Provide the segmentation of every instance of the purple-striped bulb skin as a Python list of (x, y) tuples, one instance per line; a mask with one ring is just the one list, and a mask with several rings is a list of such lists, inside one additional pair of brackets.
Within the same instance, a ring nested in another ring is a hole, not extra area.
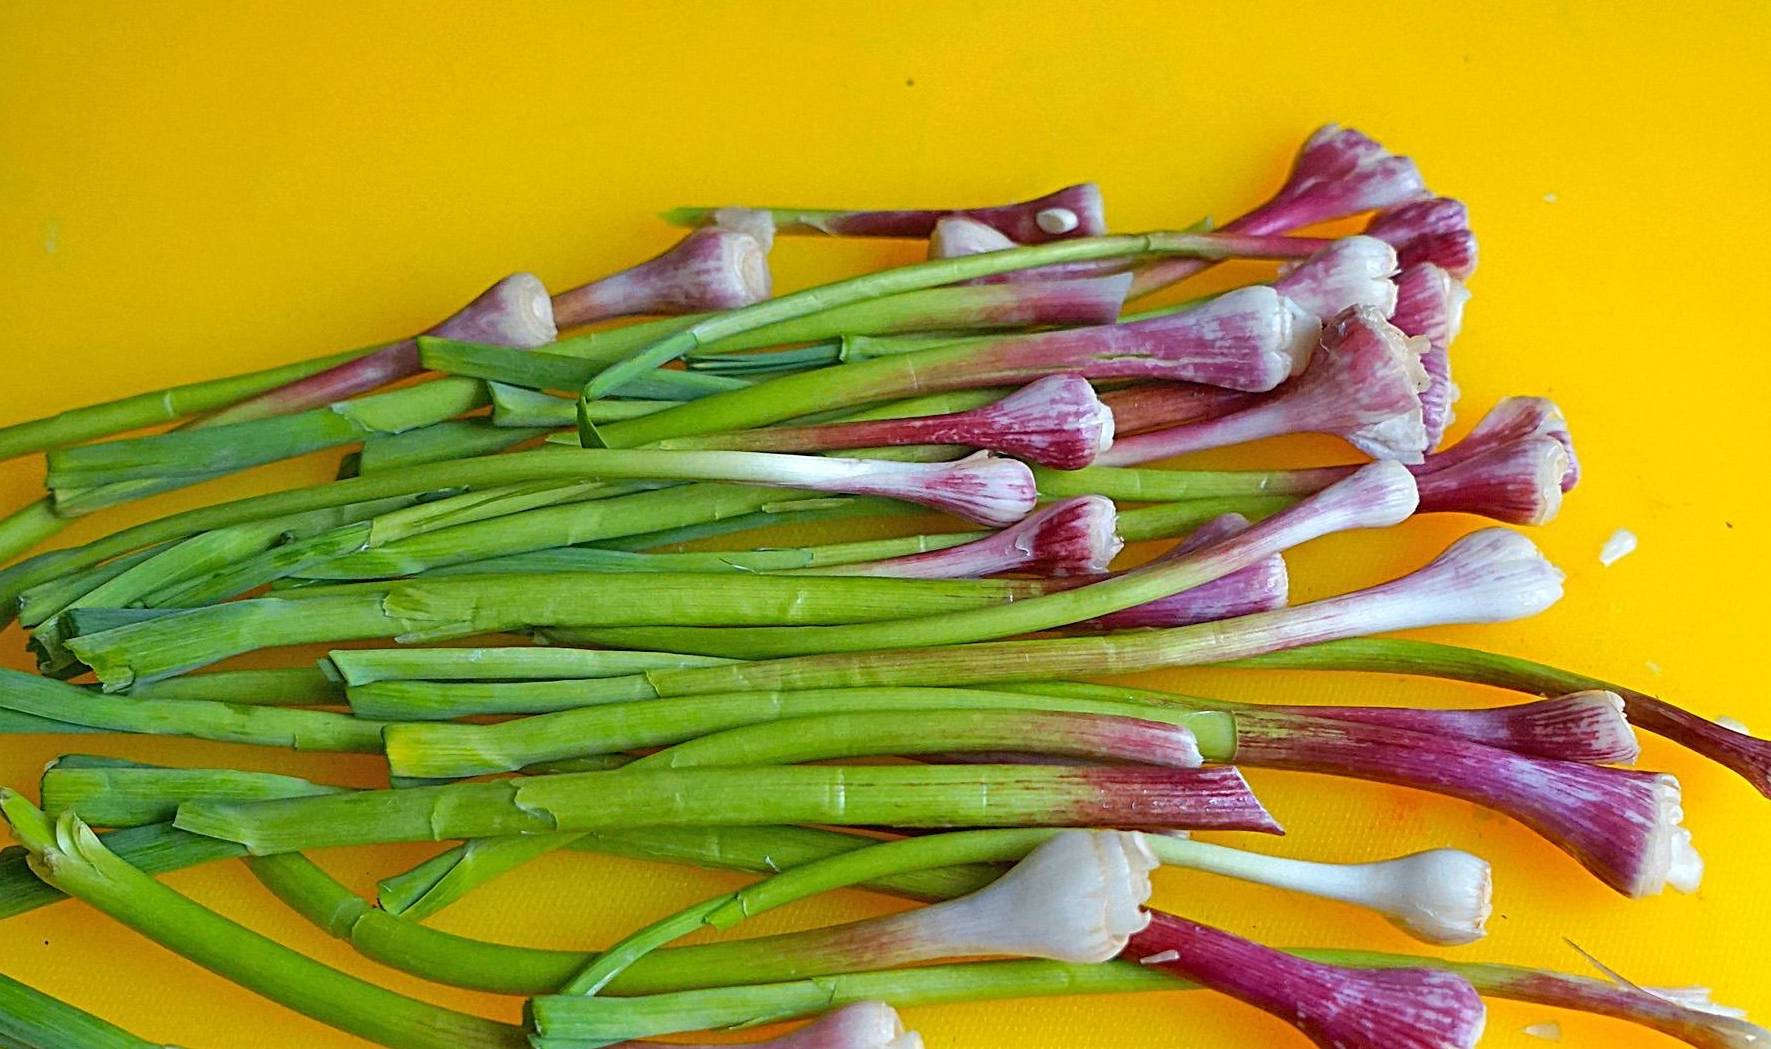
[(1367, 235), (1384, 240), (1395, 247), (1403, 266), (1426, 263), (1439, 266), (1459, 281), (1468, 280), (1477, 267), (1477, 243), (1469, 224), (1467, 207), (1460, 201), (1451, 198), (1436, 197), (1405, 203), (1385, 210), (1374, 216), (1366, 231)]
[(1528, 537), (1505, 528), (1486, 528), (1462, 537), (1424, 567), (1397, 580), (1363, 591), (1368, 595), (1384, 594), (1405, 623), (1415, 626), (1507, 622), (1540, 613), (1562, 598), (1564, 573), (1548, 561)]
[[(1098, 630), (1175, 627), (1230, 618), (1285, 607), (1289, 596), (1288, 568), (1282, 555), (1276, 554), (1263, 561), (1200, 586), (1079, 624), (1084, 629)], [(1247, 530), (1250, 521), (1239, 513), (1226, 513), (1204, 523), (1149, 564), (1158, 564), (1185, 557)]]
[(1305, 504), (1320, 522), (1321, 534), (1358, 528), (1382, 528), (1401, 523), (1416, 512), (1418, 505), (1417, 481), (1407, 468), (1393, 462), (1380, 460), (1362, 467), (1310, 497)]
[(1037, 485), (1031, 470), (1020, 461), (980, 452), (954, 462), (937, 464), (879, 462), (873, 476), (852, 488), (855, 493), (897, 497), (939, 509), (990, 527), (1004, 528), (1025, 518), (1037, 506)]
[(1117, 509), (1111, 499), (1092, 495), (1068, 499), (1049, 506), (996, 533), (971, 543), (859, 565), (831, 566), (818, 574), (861, 575), (938, 579), (969, 578), (1014, 572), (1044, 577), (1091, 577), (1103, 574), (1124, 545), (1117, 532)]
[(1680, 784), (1672, 775), (1633, 771), (1567, 762), (1537, 761), (1529, 772), (1529, 787), (1547, 800), (1537, 819), (1538, 828), (1615, 889), (1632, 899), (1660, 894), (1669, 886), (1682, 893), (1694, 893), (1700, 888), (1705, 864), (1693, 846), (1690, 831), (1684, 828)]
[(1562, 483), (1571, 463), (1565, 446), (1551, 437), (1537, 436), (1508, 443), (1461, 462), (1420, 473), (1417, 477), (1421, 499), (1420, 512), (1457, 512), (1475, 514), (1508, 524), (1541, 525), (1555, 518), (1563, 499)]
[(1427, 338), (1430, 347), (1422, 356), (1422, 364), (1428, 375), (1428, 385), (1421, 393), (1423, 421), (1428, 433), (1429, 447), (1437, 447), (1453, 417), (1452, 405), (1460, 394), (1451, 376), (1449, 348), (1461, 327), (1463, 311), (1470, 294), (1463, 285), (1444, 270), (1429, 263), (1418, 263), (1406, 267), (1396, 279), (1398, 301), (1390, 322), (1406, 335)]
[(1339, 239), (1307, 260), (1286, 266), (1273, 286), (1281, 293), (1326, 322), (1351, 306), (1371, 306), (1387, 317), (1397, 306), (1397, 285), (1392, 279), (1398, 268), (1395, 249), (1383, 241), (1367, 236), (1354, 236)]
[(754, 1049), (921, 1049), (923, 1043), (919, 1035), (906, 1029), (897, 1011), (880, 1000), (855, 1003), (827, 1012), (809, 1024), (778, 1038), (758, 1043), (744, 1043)]
[(1589, 690), (1498, 709), (1504, 715), (1505, 747), (1517, 752), (1593, 764), (1634, 764), (1640, 753), (1640, 743), (1626, 716), (1624, 700), (1615, 693), (1603, 690)]
[(1171, 331), (1183, 336), (1182, 343), (1193, 360), (1184, 374), (1167, 374), (1159, 368), (1126, 373), (1130, 376), (1180, 379), (1251, 392), (1267, 391), (1305, 369), (1320, 337), (1321, 325), (1314, 314), (1270, 287), (1256, 285), (1233, 290), (1184, 313), (1128, 324), (1125, 328), (1157, 333)]
[(1353, 129), (1330, 125), (1318, 129), (1299, 149), (1286, 183), (1270, 202), (1231, 226), (1242, 232), (1282, 232), (1370, 210), (1390, 208), (1425, 196), (1428, 192), (1418, 169), (1411, 159), (1391, 153), (1376, 141)]
[(1305, 960), (1176, 916), (1156, 911), (1148, 928), (1134, 937), (1126, 956), (1173, 971), (1205, 986), (1240, 999), (1290, 1023), (1322, 1049), (1471, 1049), (1479, 1043), (1486, 1023), (1486, 1010), (1474, 987), (1461, 976), (1442, 970), (1422, 968), (1374, 969), (1332, 965)]
[(426, 333), (440, 337), (524, 348), (538, 346), (553, 341), (557, 335), (552, 306), (545, 286), (539, 278), (529, 273), (517, 273), (500, 280), (455, 314)]
[(1336, 434), (1373, 458), (1408, 463), (1421, 463), (1427, 444), (1419, 392), (1429, 383), (1419, 357), (1427, 346), (1413, 343), (1371, 307), (1351, 307), (1325, 326), (1321, 343), (1310, 368), (1283, 397), (1301, 422), (1298, 428)]
[(664, 253), (621, 272), (554, 296), (554, 306), (560, 326), (571, 327), (610, 317), (649, 314), (672, 315), (742, 307), (763, 300), (771, 294), (772, 280), (765, 250), (753, 235), (717, 226), (705, 226), (694, 230)]
[(1548, 398), (1517, 396), (1504, 399), (1495, 405), (1462, 440), (1427, 457), (1421, 473), (1438, 471), (1488, 453), (1496, 448), (1537, 436), (1549, 437), (1561, 444), (1568, 458), (1567, 467), (1560, 481), (1562, 492), (1570, 491), (1579, 481), (1580, 469), (1569, 427), (1559, 406)]
[(1124, 544), (1117, 532), (1117, 511), (1112, 499), (1091, 495), (1068, 499), (1042, 510), (999, 534), (998, 538), (1012, 551), (1018, 563), (1004, 571), (1020, 571), (1047, 577), (1090, 576), (1104, 573)]
[(1352, 707), (1307, 706), (1283, 708), (1298, 714), (1381, 725), (1444, 737), (1452, 737), (1537, 757), (1594, 764), (1633, 764), (1639, 754), (1639, 744), (1619, 696), (1607, 691), (1586, 691), (1558, 697), (1496, 707), (1454, 709), (1356, 706)]
[(1078, 470), (1089, 465), (1113, 443), (1114, 417), (1087, 380), (1076, 374), (1060, 374), (1043, 377), (994, 403), (970, 413), (986, 448), (1060, 470)]

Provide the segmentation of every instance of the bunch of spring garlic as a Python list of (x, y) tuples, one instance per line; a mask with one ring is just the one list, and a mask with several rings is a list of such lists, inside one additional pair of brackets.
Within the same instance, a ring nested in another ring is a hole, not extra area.
[[(0, 429), (0, 455), (48, 452), (47, 494), (0, 523), (0, 552), (22, 555), (76, 516), (327, 447), (345, 450), (338, 479), (173, 513), (0, 569), (0, 599), (29, 631), (40, 674), (0, 671), (0, 733), (140, 733), (162, 735), (385, 757), (388, 788), (68, 754), (44, 770), (38, 801), (0, 790), (18, 847), (0, 854), (0, 920), (72, 896), (271, 1000), (379, 1044), (417, 1049), (634, 1044), (677, 1033), (818, 1017), (765, 1045), (851, 1049), (919, 1046), (894, 1009), (962, 1000), (1200, 988), (1259, 1006), (1325, 1048), (1444, 1049), (1478, 1043), (1489, 996), (1599, 1013), (1706, 1047), (1766, 1046), (1770, 1034), (1706, 995), (1492, 963), (1348, 950), (1279, 950), (1152, 906), (1152, 871), (1168, 866), (1370, 909), (1430, 945), (1479, 941), (1495, 894), (1487, 861), (1451, 847), (1350, 865), (1192, 840), (1185, 831), (1279, 832), (1239, 766), (1369, 780), (1459, 798), (1512, 817), (1626, 898), (1697, 889), (1702, 874), (1673, 776), (1634, 769), (1637, 727), (1681, 743), (1771, 792), (1771, 745), (1642, 692), (1508, 655), (1382, 636), (1411, 628), (1521, 620), (1559, 600), (1564, 577), (1516, 527), (1548, 523), (1581, 474), (1562, 412), (1540, 396), (1503, 399), (1453, 442), (1451, 359), (1477, 254), (1464, 205), (1429, 192), (1415, 164), (1356, 131), (1329, 126), (1307, 139), (1279, 191), (1236, 220), (1169, 231), (1112, 235), (1092, 184), (997, 208), (886, 211), (687, 207), (666, 216), (693, 231), (659, 258), (555, 295), (531, 274), (509, 276), (421, 335), (283, 367), (148, 393)], [(760, 879), (657, 920), (595, 954), (495, 943), (439, 932), (424, 921), (527, 861), (561, 850), (750, 871)], [(522, 1025), (451, 1012), (334, 969), (248, 930), (153, 879), (158, 873), (239, 857), (276, 896), (367, 957), (432, 981), (527, 999)], [(1098, 683), (1140, 671), (1202, 665), (1398, 673), (1480, 683), (1530, 697), (1479, 709), (1255, 704)], [(1285, 552), (1335, 532), (1387, 528), (1424, 512), (1488, 519), (1412, 574), (1293, 605)], [(774, 297), (767, 258), (776, 234), (927, 239), (929, 260)], [(41, 1049), (154, 1045), (21, 984), (0, 979), (0, 1039)], [(922, 904), (882, 918), (770, 936), (675, 943), (811, 896), (856, 886)], [(1166, 464), (1181, 454), (1307, 431), (1344, 440), (1346, 465), (1222, 472)], [(325, 847), (435, 841), (446, 848), (361, 898), (304, 855)], [(1228, 259), (1274, 260), (1268, 281), (1146, 309), (1138, 301)], [(789, 547), (759, 545), (759, 528), (833, 521), (884, 536)], [(1363, 233), (1327, 239), (1299, 232), (1369, 213)], [(288, 656), (274, 669), (210, 668), (267, 649)], [(1168, 544), (1136, 568), (1114, 563), (1131, 541)]]

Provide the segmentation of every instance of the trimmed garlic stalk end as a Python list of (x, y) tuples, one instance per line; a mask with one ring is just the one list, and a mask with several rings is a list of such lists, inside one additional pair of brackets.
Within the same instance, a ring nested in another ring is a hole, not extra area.
[(1395, 925), (1427, 942), (1448, 945), (1473, 943), (1485, 934), (1485, 925), (1492, 912), (1493, 884), (1491, 866), (1482, 857), (1457, 849), (1441, 848), (1362, 866), (1372, 879), (1367, 905), (1385, 915)]
[(1350, 306), (1371, 306), (1388, 316), (1397, 308), (1397, 284), (1391, 279), (1397, 272), (1396, 250), (1385, 242), (1369, 236), (1353, 236), (1337, 240), (1307, 260), (1285, 267), (1273, 286), (1282, 294), (1323, 320), (1331, 319)]
[(925, 909), (932, 927), (938, 926), (951, 941), (950, 956), (985, 954), (1036, 957), (1078, 963), (1104, 962), (1124, 950), (1129, 938), (1149, 924), (1149, 914), (1142, 909), (1151, 892), (1150, 872), (1158, 862), (1139, 832), (1078, 830), (1061, 833), (1039, 846), (1001, 878), (973, 894)]

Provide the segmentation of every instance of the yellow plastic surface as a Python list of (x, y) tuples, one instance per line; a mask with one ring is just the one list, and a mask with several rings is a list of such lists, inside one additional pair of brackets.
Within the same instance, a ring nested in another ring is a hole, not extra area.
[[(0, 11), (0, 421), (393, 337), (434, 322), (501, 274), (527, 268), (563, 288), (660, 250), (678, 234), (650, 216), (671, 204), (747, 202), (813, 206), (990, 203), (1099, 179), (1115, 229), (1136, 230), (1233, 215), (1275, 187), (1297, 142), (1323, 121), (1352, 123), (1418, 159), (1433, 188), (1469, 201), (1483, 249), (1466, 330), (1454, 349), (1462, 430), (1503, 394), (1548, 393), (1567, 408), (1588, 473), (1558, 522), (1533, 534), (1568, 573), (1568, 598), (1532, 622), (1436, 634), (1608, 675), (1768, 732), (1766, 423), (1767, 179), (1771, 7), (1764, 4), (844, 3), (6, 4)], [(1565, 937), (1643, 985), (1710, 984), (1719, 998), (1771, 1019), (1767, 886), (1771, 804), (1729, 773), (1648, 736), (1643, 764), (1677, 773), (1710, 872), (1701, 894), (1625, 902), (1523, 828), (1469, 805), (1400, 790), (1280, 773), (1251, 776), (1291, 834), (1236, 843), (1306, 857), (1355, 861), (1441, 844), (1478, 850), (1496, 863), (1500, 892), (1490, 938), (1458, 956), (1583, 968)], [(0, 923), (0, 968), (158, 1040), (199, 1049), (328, 1049), (362, 1044), (255, 998), (74, 903)], [(1238, 1049), (1303, 1043), (1274, 1018), (1205, 994), (924, 1008), (909, 1015), (934, 1047)], [(594, 947), (737, 878), (570, 854), (538, 862), (437, 918), (444, 929), (516, 942)], [(1410, 949), (1410, 941), (1366, 914), (1186, 873), (1163, 873), (1156, 902), (1271, 943)], [(149, 737), (0, 737), (0, 780), (30, 788), (43, 762), (69, 749), (183, 764), (225, 763), (371, 785), (378, 763)], [(518, 1001), (447, 991), (377, 969), (284, 910), (235, 863), (174, 875), (171, 885), (295, 947), (404, 991), (515, 1019)], [(1411, 568), (1476, 522), (1433, 517), (1389, 532), (1325, 540), (1291, 558), (1300, 598), (1326, 594)], [(1290, 701), (1487, 702), (1505, 698), (1482, 689), (1371, 677), (1221, 673), (1159, 674), (1152, 682), (1209, 694)], [(921, 245), (783, 238), (774, 254), (779, 287), (791, 288), (919, 255)], [(1525, 1026), (1557, 1020), (1566, 1046), (1653, 1047), (1672, 1042), (1614, 1023), (1504, 1003), (1492, 1006), (1488, 1047), (1534, 1047)], [(320, 456), (82, 521), (65, 538), (82, 540), (171, 508), (328, 476), (334, 457)], [(404, 847), (318, 857), (360, 891), (427, 854)], [(1205, 460), (1248, 465), (1338, 461), (1348, 453), (1323, 439), (1269, 444)], [(759, 930), (858, 917), (894, 905), (855, 892), (758, 921)], [(37, 498), (40, 461), (0, 466), (5, 506)], [(1607, 569), (1597, 551), (1619, 527), (1640, 535), (1640, 551)], [(28, 666), (16, 626), (0, 642), (9, 665)]]

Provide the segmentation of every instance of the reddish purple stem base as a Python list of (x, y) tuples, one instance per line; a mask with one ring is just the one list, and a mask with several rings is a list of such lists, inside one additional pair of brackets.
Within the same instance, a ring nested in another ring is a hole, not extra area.
[(1486, 1010), (1471, 983), (1456, 974), (1436, 969), (1363, 969), (1310, 962), (1174, 915), (1152, 910), (1150, 926), (1133, 936), (1122, 957), (1165, 969), (1266, 1011), (1299, 1029), (1316, 1044), (1331, 1049), (1465, 1049), (1478, 1043), (1485, 1024)]

